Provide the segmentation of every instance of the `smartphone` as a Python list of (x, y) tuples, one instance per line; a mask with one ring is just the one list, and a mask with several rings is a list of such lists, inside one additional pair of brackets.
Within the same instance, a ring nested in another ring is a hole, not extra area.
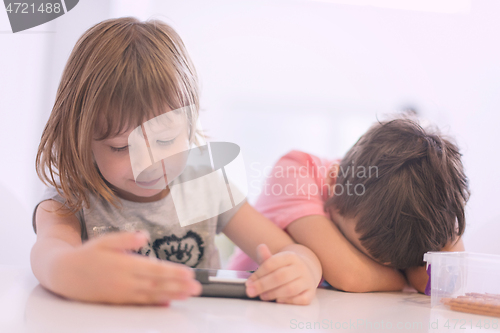
[(242, 298), (248, 299), (249, 298), (246, 293), (246, 288), (245, 283), (248, 278), (254, 271), (240, 271), (228, 270), (206, 269), (194, 269), (196, 278), (202, 285), (202, 292), (200, 296), (213, 297)]

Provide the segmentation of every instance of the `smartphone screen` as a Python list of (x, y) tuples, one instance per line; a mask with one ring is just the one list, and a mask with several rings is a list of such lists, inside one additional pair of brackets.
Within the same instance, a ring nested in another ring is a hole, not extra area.
[(196, 278), (199, 282), (203, 284), (216, 283), (244, 284), (254, 271), (242, 271), (228, 270), (206, 269), (195, 269)]

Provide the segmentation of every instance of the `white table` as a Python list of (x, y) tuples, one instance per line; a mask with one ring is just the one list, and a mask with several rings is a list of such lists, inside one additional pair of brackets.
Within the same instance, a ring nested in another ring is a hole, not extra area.
[[(122, 333), (195, 332), (343, 332), (349, 331), (370, 332), (499, 332), (491, 327), (492, 321), (499, 322), (498, 318), (459, 313), (440, 308), (430, 308), (430, 297), (415, 293), (376, 293), (354, 294), (322, 289), (318, 290), (316, 298), (309, 306), (297, 306), (247, 300), (208, 298), (192, 298), (186, 301), (173, 302), (169, 307), (113, 306), (88, 304), (65, 300), (47, 291), (39, 285), (36, 279), (28, 268), (0, 266), (0, 333), (30, 332), (65, 333), (82, 332), (105, 333), (112, 332)], [(486, 330), (484, 326), (487, 320), (490, 324), (490, 328)], [(459, 329), (464, 320), (466, 329)], [(482, 323), (482, 328), (474, 326)], [(470, 329), (471, 320), (473, 325)]]

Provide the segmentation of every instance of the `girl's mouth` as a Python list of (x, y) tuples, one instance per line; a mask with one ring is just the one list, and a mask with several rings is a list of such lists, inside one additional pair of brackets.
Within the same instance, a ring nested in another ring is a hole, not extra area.
[(136, 181), (136, 184), (144, 187), (147, 187), (155, 185), (162, 177), (157, 178), (159, 179), (153, 180), (148, 182)]

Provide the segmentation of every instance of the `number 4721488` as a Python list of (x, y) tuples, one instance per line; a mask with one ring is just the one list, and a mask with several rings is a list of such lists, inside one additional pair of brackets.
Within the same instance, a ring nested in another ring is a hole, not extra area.
[(444, 327), (450, 329), (459, 329), (476, 328), (488, 330), (489, 329), (498, 329), (499, 324), (497, 319), (481, 319), (477, 321), (472, 320), (460, 319), (449, 319), (445, 322)]
[(46, 3), (41, 3), (36, 9), (34, 3), (9, 3), (5, 10), (10, 14), (13, 13), (23, 14), (34, 13), (56, 13), (56, 14), (61, 12), (61, 3), (52, 3), (48, 2)]

